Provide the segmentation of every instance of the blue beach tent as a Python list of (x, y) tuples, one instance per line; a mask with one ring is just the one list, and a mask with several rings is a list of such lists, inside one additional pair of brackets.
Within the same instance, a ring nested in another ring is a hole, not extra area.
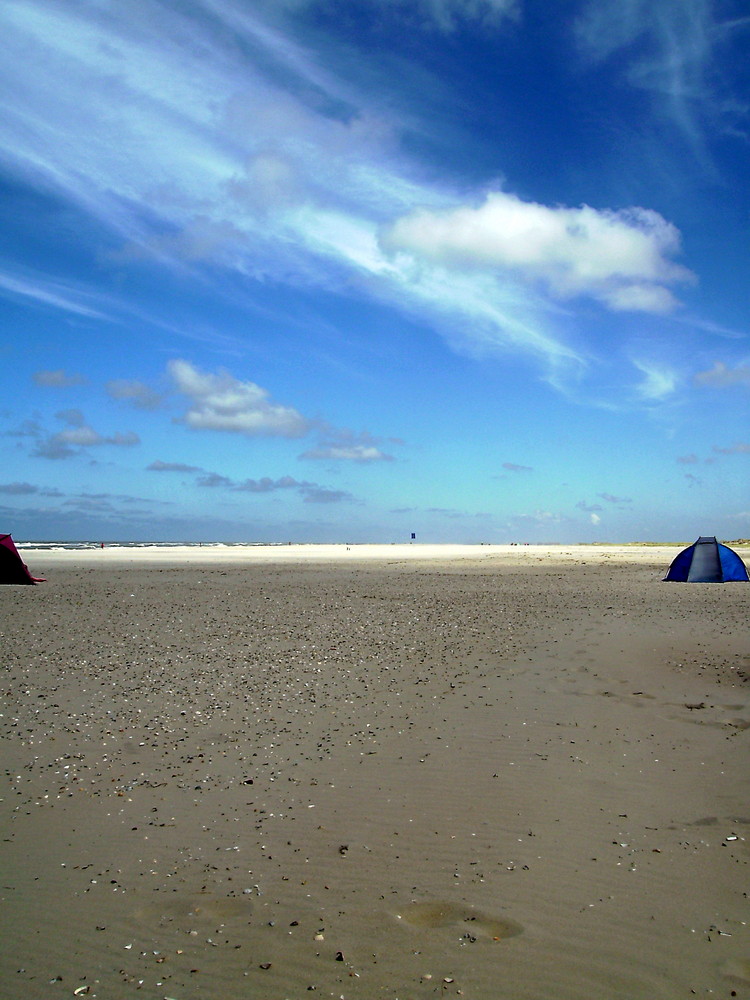
[(699, 537), (695, 543), (681, 551), (672, 562), (664, 581), (706, 583), (749, 582), (747, 569), (739, 555), (727, 546), (717, 542), (716, 537)]

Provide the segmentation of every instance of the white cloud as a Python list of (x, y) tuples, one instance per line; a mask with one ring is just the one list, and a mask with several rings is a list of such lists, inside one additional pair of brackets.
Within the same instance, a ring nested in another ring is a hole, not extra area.
[(203, 373), (185, 360), (173, 360), (168, 363), (168, 371), (178, 391), (189, 398), (192, 404), (181, 420), (192, 429), (225, 431), (251, 436), (301, 437), (309, 431), (312, 423), (294, 409), (273, 402), (266, 390), (251, 382), (240, 381), (226, 371), (220, 370), (217, 374)]
[(592, 525), (596, 526), (601, 523), (601, 517), (595, 513), (590, 513), (590, 521)]
[(543, 282), (556, 297), (565, 298), (583, 294), (597, 299), (615, 311), (636, 310), (667, 313), (676, 303), (668, 285), (691, 278), (690, 272), (669, 259), (680, 251), (679, 231), (656, 212), (638, 207), (619, 211), (597, 210), (585, 205), (579, 208), (553, 207), (525, 201), (505, 192), (491, 192), (480, 207), (462, 206), (446, 210), (420, 209), (403, 217), (382, 231), (381, 242), (386, 251), (408, 253), (417, 258), (465, 270), (477, 268), (514, 272), (526, 280)]
[(679, 374), (666, 365), (640, 360), (634, 360), (633, 364), (643, 373), (643, 379), (636, 388), (637, 395), (646, 402), (658, 402), (665, 399), (674, 393), (680, 381)]
[(355, 445), (351, 446), (337, 446), (329, 445), (311, 449), (303, 453), (300, 457), (305, 459), (320, 460), (331, 460), (352, 461), (365, 463), (376, 461), (392, 460), (392, 456), (386, 455), (379, 449), (372, 446)]
[(56, 417), (68, 426), (63, 430), (54, 434), (39, 438), (32, 453), (32, 457), (41, 457), (51, 459), (62, 459), (76, 456), (83, 449), (102, 446), (132, 447), (140, 443), (140, 437), (132, 431), (115, 433), (111, 435), (103, 435), (87, 424), (83, 414), (77, 407), (57, 412)]
[(325, 435), (317, 447), (307, 450), (298, 457), (302, 459), (321, 460), (350, 461), (360, 463), (367, 463), (385, 461), (393, 461), (393, 456), (382, 451), (377, 440), (367, 432), (355, 433), (347, 429), (327, 428)]

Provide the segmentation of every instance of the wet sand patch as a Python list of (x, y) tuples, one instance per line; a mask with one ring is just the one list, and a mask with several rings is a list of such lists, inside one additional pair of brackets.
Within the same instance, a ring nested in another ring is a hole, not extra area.
[(469, 938), (483, 937), (496, 941), (520, 935), (523, 931), (521, 925), (512, 920), (488, 915), (468, 905), (442, 901), (422, 901), (408, 904), (396, 914), (397, 918), (412, 927), (430, 929), (459, 926)]

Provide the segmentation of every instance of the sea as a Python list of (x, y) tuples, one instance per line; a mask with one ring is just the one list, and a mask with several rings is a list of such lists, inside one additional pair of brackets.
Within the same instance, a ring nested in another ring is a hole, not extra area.
[(220, 542), (170, 541), (166, 542), (144, 541), (80, 541), (32, 541), (26, 540), (20, 541), (13, 539), (17, 550), (30, 549), (41, 551), (75, 551), (101, 548), (102, 546), (109, 547), (133, 549), (166, 549), (179, 547), (224, 549), (235, 548), (282, 546), (290, 543), (258, 542)]

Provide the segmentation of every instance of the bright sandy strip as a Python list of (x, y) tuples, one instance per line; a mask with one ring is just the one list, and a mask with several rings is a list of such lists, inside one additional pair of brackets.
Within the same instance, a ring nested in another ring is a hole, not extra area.
[(505, 564), (552, 563), (605, 563), (613, 561), (663, 563), (666, 570), (680, 547), (673, 545), (495, 545), (427, 544), (317, 544), (166, 546), (148, 546), (130, 547), (113, 544), (81, 550), (23, 548), (22, 556), (32, 569), (52, 563), (79, 565), (217, 563), (272, 562), (403, 561), (409, 560), (490, 562), (501, 561)]

